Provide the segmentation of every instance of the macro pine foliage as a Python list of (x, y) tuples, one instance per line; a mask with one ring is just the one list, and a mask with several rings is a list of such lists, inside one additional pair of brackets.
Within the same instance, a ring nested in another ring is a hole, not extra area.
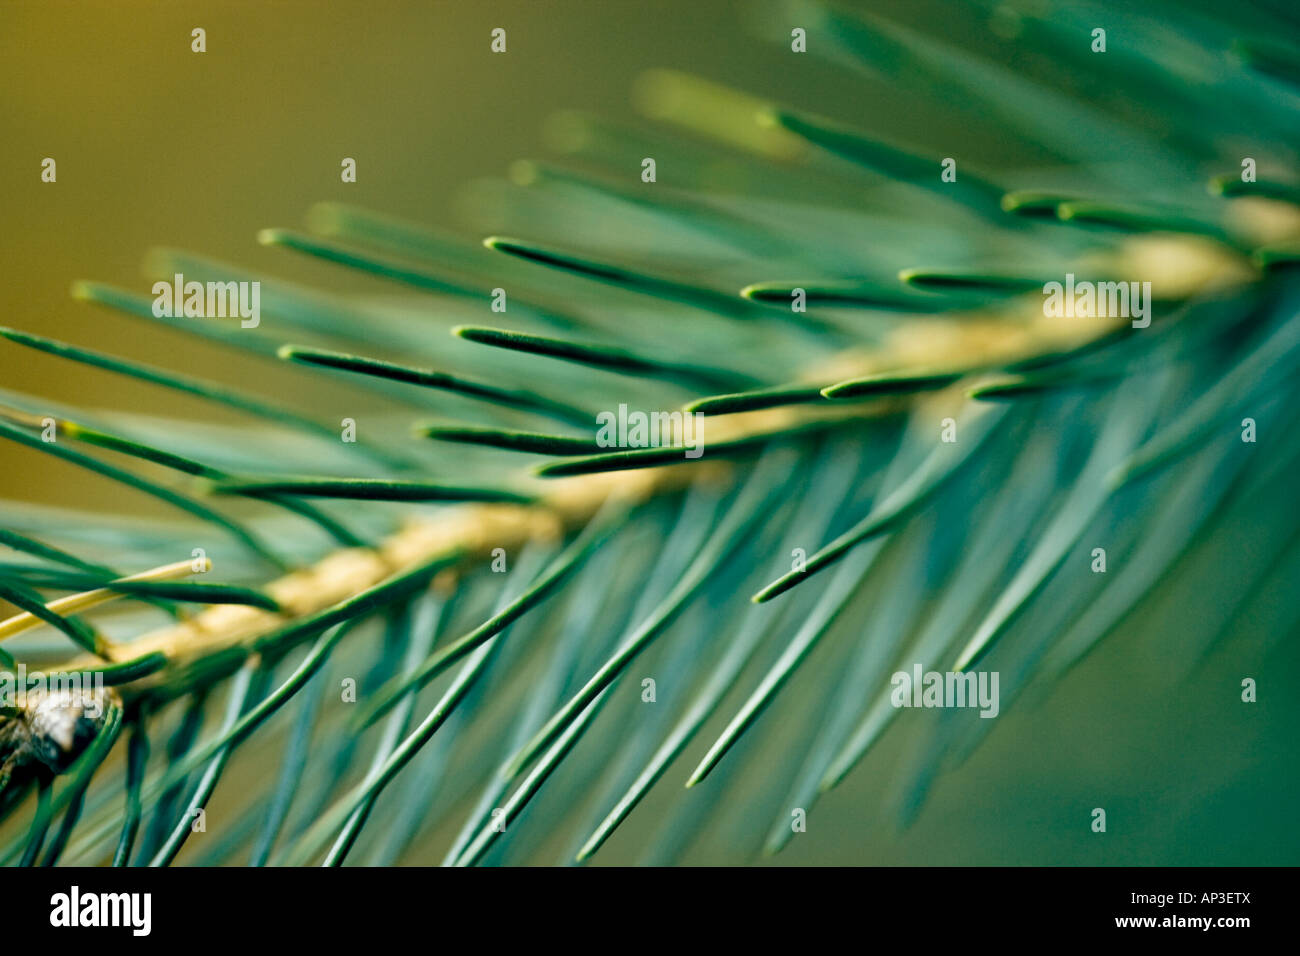
[[(0, 388), (0, 439), (165, 509), (155, 521), (12, 501), (0, 503), (0, 665), (104, 680), (98, 699), (37, 697), (0, 715), (0, 853), (8, 864), (487, 864), (597, 862), (747, 862), (783, 851), (816, 823), (819, 800), (857, 774), (888, 778), (903, 823), (1005, 723), (965, 709), (913, 713), (890, 702), (895, 671), (997, 671), (1001, 717), (1042, 704), (1098, 649), (1120, 639), (1182, 673), (1252, 635), (1274, 654), (1300, 623), (1297, 394), (1300, 359), (1300, 184), (1294, 176), (1300, 88), (1293, 7), (1259, 0), (1216, 10), (1167, 3), (1106, 9), (1107, 52), (1091, 51), (1097, 10), (1077, 4), (962, 4), (975, 29), (960, 46), (859, 4), (775, 3), (743, 8), (748, 27), (789, 48), (791, 23), (806, 28), (808, 50), (837, 70), (836, 108), (768, 100), (697, 74), (656, 69), (637, 84), (635, 120), (562, 111), (546, 123), (557, 154), (473, 187), (504, 228), (456, 233), (359, 205), (322, 201), (296, 226), (266, 228), (249, 243), (387, 283), (387, 294), (339, 294), (172, 247), (147, 252), (149, 281), (260, 282), (262, 319), (156, 316), (148, 289), (77, 280), (77, 303), (192, 333), (224, 361), (257, 364), (264, 389), (230, 388), (183, 358), (166, 368), (58, 339), (38, 316), (12, 316), (0, 331), (0, 364), (38, 352), (148, 384), (160, 404), (135, 412), (76, 406)], [(926, 99), (999, 140), (1005, 160), (993, 167), (906, 142), (880, 120), (848, 123), (856, 93), (885, 85), (904, 103)], [(1090, 306), (1051, 316), (1042, 308), (1045, 282), (1149, 282), (1149, 325)], [(611, 449), (597, 439), (598, 413), (681, 412), (672, 447)], [(1172, 602), (1153, 643), (1133, 643), (1125, 622)], [(157, 410), (181, 392), (222, 414), (184, 422)]]

